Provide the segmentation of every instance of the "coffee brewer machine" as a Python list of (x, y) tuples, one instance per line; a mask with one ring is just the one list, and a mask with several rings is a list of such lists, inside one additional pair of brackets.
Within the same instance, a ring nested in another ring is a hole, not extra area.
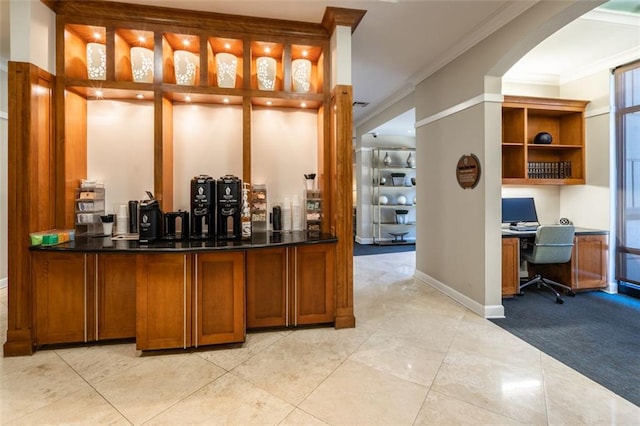
[(157, 201), (149, 191), (147, 193), (151, 199), (141, 201), (139, 205), (139, 239), (140, 243), (147, 243), (152, 242), (163, 237), (163, 214), (159, 206), (158, 199)]
[(215, 192), (216, 188), (215, 181), (211, 176), (205, 175), (201, 175), (194, 177), (191, 181), (191, 238), (196, 239), (207, 239), (214, 238), (215, 234)]
[(217, 180), (217, 237), (220, 239), (237, 239), (241, 238), (241, 206), (242, 184), (241, 180), (237, 177), (230, 175), (226, 175)]

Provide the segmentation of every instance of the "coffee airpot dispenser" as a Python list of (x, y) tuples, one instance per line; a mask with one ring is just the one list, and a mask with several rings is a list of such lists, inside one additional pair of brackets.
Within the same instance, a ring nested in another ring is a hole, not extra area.
[(241, 238), (241, 208), (242, 182), (238, 177), (230, 175), (226, 175), (217, 180), (217, 239), (237, 239)]
[(213, 239), (215, 236), (215, 218), (216, 212), (215, 210), (216, 190), (215, 180), (210, 176), (206, 175), (199, 175), (194, 177), (191, 181), (191, 239)]

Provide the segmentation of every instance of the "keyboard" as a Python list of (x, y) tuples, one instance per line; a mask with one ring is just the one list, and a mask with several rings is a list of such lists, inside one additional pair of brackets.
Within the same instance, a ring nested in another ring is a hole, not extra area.
[(515, 226), (509, 226), (509, 230), (512, 230), (521, 232), (532, 231), (536, 231), (539, 226), (540, 225), (517, 225)]

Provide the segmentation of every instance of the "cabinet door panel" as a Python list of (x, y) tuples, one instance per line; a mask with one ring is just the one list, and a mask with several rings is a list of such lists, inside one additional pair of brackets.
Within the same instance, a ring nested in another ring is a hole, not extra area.
[(576, 237), (575, 243), (576, 245), (575, 275), (575, 282), (572, 287), (579, 290), (584, 289), (607, 287), (607, 257), (608, 247), (606, 235), (582, 235)]
[(190, 345), (190, 335), (187, 331), (191, 329), (190, 314), (190, 271), (188, 255), (163, 254), (140, 255), (137, 264), (136, 295), (136, 336), (137, 348), (142, 350), (172, 348), (184, 348)]
[(220, 343), (243, 342), (245, 337), (245, 326), (244, 259), (244, 252), (230, 252), (226, 253), (210, 253), (196, 255), (196, 285), (194, 317), (196, 330), (194, 332), (196, 346)]
[(91, 277), (87, 270), (87, 254), (42, 252), (33, 254), (32, 277), (35, 294), (35, 310), (36, 344), (42, 344), (80, 342), (87, 340), (86, 329), (86, 313), (87, 277)]
[(294, 309), (296, 324), (316, 324), (334, 322), (335, 318), (335, 303), (334, 299), (335, 283), (335, 270), (334, 266), (335, 256), (335, 244), (320, 244), (318, 245), (303, 246), (296, 248), (296, 261), (294, 298), (295, 302)]
[(136, 327), (136, 276), (135, 272), (137, 267), (136, 261), (137, 257), (131, 254), (99, 254), (97, 281), (98, 296), (97, 305), (97, 340), (135, 337)]
[(519, 282), (519, 238), (502, 238), (502, 296), (513, 296), (518, 292)]
[(270, 249), (248, 250), (246, 254), (247, 258), (247, 327), (252, 328), (276, 326), (285, 326), (287, 321), (286, 312), (287, 260), (287, 248), (274, 248)]

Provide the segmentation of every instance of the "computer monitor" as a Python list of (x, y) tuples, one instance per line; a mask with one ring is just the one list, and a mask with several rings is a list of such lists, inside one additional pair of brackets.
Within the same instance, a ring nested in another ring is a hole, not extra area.
[(538, 222), (538, 219), (534, 199), (530, 197), (528, 198), (502, 198), (502, 223), (508, 223), (511, 225), (515, 225), (522, 222)]

